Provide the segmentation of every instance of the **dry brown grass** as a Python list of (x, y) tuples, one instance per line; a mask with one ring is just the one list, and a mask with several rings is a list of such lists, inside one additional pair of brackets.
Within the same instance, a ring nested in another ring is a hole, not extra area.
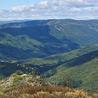
[(18, 86), (17, 88), (13, 88), (13, 89), (4, 93), (7, 93), (3, 96), (0, 96), (0, 98), (98, 98), (98, 96), (96, 95), (91, 95), (91, 96), (86, 92), (82, 90), (70, 89), (72, 88), (65, 87), (51, 86), (34, 86), (28, 85), (24, 85), (22, 86)]

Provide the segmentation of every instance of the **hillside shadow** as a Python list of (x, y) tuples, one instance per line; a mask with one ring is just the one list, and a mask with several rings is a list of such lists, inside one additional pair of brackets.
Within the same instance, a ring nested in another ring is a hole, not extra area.
[(65, 61), (65, 65), (68, 65), (68, 67), (78, 66), (90, 61), (97, 57), (98, 57), (98, 50), (91, 52), (78, 57), (72, 59), (66, 62)]

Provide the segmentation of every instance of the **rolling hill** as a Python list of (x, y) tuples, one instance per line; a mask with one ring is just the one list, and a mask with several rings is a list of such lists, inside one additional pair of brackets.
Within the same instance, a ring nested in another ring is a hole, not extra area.
[[(97, 39), (98, 33), (98, 21), (96, 20), (83, 21), (79, 20), (35, 20), (31, 21), (17, 21), (4, 24), (0, 25), (0, 57), (4, 57), (4, 59), (10, 58), (19, 59), (36, 58), (40, 58), (59, 53), (67, 52), (82, 47), (89, 45), (96, 44), (98, 43), (98, 37)], [(14, 54), (15, 52), (15, 56)]]
[(37, 74), (43, 77), (47, 83), (49, 83), (57, 85), (61, 85), (76, 88), (82, 88), (89, 91), (98, 91), (98, 87), (96, 86), (98, 83), (97, 79), (98, 77), (97, 73), (98, 67), (98, 45), (94, 45), (91, 47), (87, 47), (79, 49), (74, 50), (70, 52), (59, 54), (53, 55), (43, 58), (35, 58), (24, 60), (19, 61), (1, 62), (0, 65), (1, 65), (0, 69), (0, 73), (2, 77), (7, 77), (14, 73), (18, 73), (16, 72), (19, 71), (25, 73), (32, 73), (33, 71)]
[(76, 20), (66, 19), (64, 20), (40, 20), (22, 21), (2, 22), (0, 24), (0, 82), (2, 78), (3, 79), (9, 78), (10, 79), (12, 75), (17, 73), (18, 72), (24, 74), (30, 75), (32, 72), (38, 75), (39, 76), (43, 77), (45, 82), (50, 84), (67, 86), (73, 88), (81, 88), (89, 91), (93, 91), (97, 92), (98, 90), (98, 38), (98, 20)]

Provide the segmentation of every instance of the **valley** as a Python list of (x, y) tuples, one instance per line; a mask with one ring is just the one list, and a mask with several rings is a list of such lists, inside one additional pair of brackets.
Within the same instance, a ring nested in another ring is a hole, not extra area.
[[(63, 98), (98, 98), (96, 97), (92, 97), (92, 93), (96, 93), (97, 95), (98, 89), (98, 20), (76, 20), (66, 19), (62, 20), (39, 20), (23, 21), (1, 22), (0, 25), (0, 88), (2, 88), (2, 90), (0, 90), (0, 95), (3, 95), (10, 94), (10, 90), (15, 89), (16, 91), (18, 87), (20, 84), (20, 88), (24, 83), (24, 88), (26, 85), (29, 90), (28, 85), (39, 86), (43, 87), (41, 89), (53, 89), (53, 94), (55, 89), (50, 86), (56, 86), (57, 91), (58, 93), (58, 87), (63, 87), (59, 89), (64, 89), (64, 92), (61, 90), (65, 95), (66, 86), (67, 87), (72, 90), (67, 91), (72, 93), (75, 89), (74, 93), (78, 91), (78, 92), (88, 92), (88, 97), (85, 95), (87, 97), (79, 97), (80, 95), (77, 97), (61, 97)], [(28, 98), (38, 98), (40, 97), (28, 96), (30, 95), (24, 95), (30, 97), (25, 97)], [(0, 97), (1, 98), (9, 98), (7, 97)], [(32, 91), (33, 87), (29, 89)], [(47, 91), (47, 93), (51, 93), (48, 90)], [(23, 89), (23, 93), (26, 92)], [(26, 98), (22, 96), (23, 97), (19, 97), (20, 98)], [(57, 97), (52, 97), (55, 98), (60, 98), (56, 96)], [(18, 97), (11, 97), (14, 98), (18, 98)], [(45, 88), (42, 86), (46, 86)], [(80, 91), (83, 89), (84, 91)]]

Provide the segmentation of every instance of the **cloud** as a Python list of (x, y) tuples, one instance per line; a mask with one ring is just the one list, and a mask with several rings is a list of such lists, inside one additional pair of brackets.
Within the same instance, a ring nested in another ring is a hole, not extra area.
[(46, 9), (49, 8), (49, 2), (47, 1), (41, 1), (43, 2), (39, 2), (37, 6), (38, 7), (42, 9)]
[(94, 19), (98, 18), (98, 0), (52, 0), (50, 3), (50, 0), (42, 0), (39, 2), (34, 4), (34, 3), (28, 6), (27, 5), (23, 5), (15, 6), (8, 10), (4, 9), (6, 10), (1, 10), (0, 13), (0, 19), (41, 19), (58, 18), (65, 18), (82, 19)]

